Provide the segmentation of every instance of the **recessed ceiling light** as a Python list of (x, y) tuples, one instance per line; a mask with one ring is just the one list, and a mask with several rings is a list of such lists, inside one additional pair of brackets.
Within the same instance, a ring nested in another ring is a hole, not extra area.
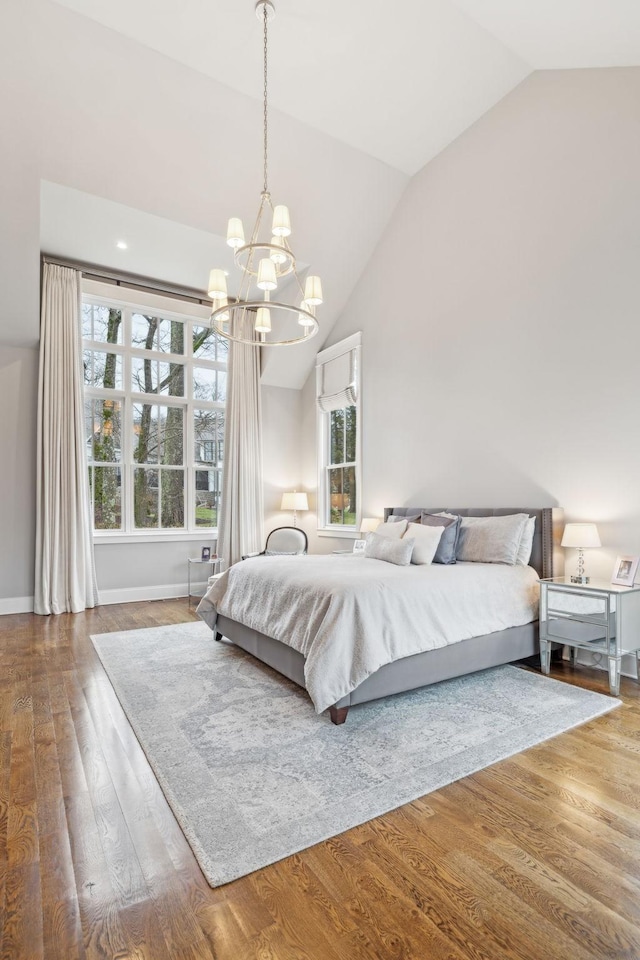
[(117, 248), (122, 250), (126, 250), (128, 247), (128, 243), (123, 240), (118, 240), (116, 244)]

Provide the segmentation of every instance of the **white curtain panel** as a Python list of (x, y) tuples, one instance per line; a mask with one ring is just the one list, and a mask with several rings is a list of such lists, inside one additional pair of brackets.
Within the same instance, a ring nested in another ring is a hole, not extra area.
[(98, 604), (94, 561), (83, 409), (83, 372), (80, 316), (81, 306), (81, 274), (73, 270), (45, 263), (43, 275), (39, 382), (37, 449), (37, 495), (35, 597), (34, 610), (39, 614), (78, 612)]
[[(225, 430), (225, 450), (223, 471), (222, 500), (218, 536), (218, 553), (228, 566), (240, 560), (243, 554), (260, 551), (263, 547), (264, 534), (263, 528), (262, 428), (260, 382), (260, 348), (230, 341), (228, 364), (228, 383)], [(246, 331), (253, 330), (254, 314), (248, 311), (238, 321)]]

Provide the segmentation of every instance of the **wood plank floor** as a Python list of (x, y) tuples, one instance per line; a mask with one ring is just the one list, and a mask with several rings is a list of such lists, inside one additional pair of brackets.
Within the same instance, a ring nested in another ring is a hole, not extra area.
[[(182, 600), (103, 607), (85, 614), (44, 618), (28, 615), (0, 617), (0, 958), (159, 960), (401, 960), (595, 960), (640, 957), (640, 698), (636, 682), (623, 680), (621, 709), (309, 850), (217, 890), (208, 887), (133, 734), (89, 640), (89, 634), (185, 621), (195, 616)], [(605, 674), (561, 664), (553, 672), (566, 681), (605, 691)]]

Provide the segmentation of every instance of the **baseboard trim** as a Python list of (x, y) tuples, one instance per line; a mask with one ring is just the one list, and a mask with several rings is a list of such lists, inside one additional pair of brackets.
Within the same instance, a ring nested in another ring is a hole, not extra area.
[[(168, 599), (186, 598), (188, 594), (188, 586), (186, 582), (179, 584), (174, 584), (139, 587), (130, 587), (99, 591), (100, 605)], [(201, 583), (191, 583), (192, 591), (199, 590), (205, 591), (206, 585), (206, 580)]]
[(34, 596), (29, 597), (0, 598), (0, 615), (5, 615), (25, 613), (32, 613), (34, 610)]
[[(603, 654), (600, 662), (596, 662), (595, 658), (599, 654), (593, 654), (587, 650), (579, 649), (577, 657), (578, 664), (608, 672), (608, 664), (606, 655)], [(634, 680), (638, 679), (635, 666), (636, 660), (635, 654), (627, 654), (622, 657), (621, 666), (621, 675)], [(563, 658), (566, 662), (570, 659), (569, 648), (565, 646), (563, 653)]]

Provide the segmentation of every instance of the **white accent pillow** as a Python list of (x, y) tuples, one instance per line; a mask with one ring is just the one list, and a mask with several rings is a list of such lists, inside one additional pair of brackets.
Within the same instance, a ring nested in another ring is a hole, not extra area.
[(515, 565), (525, 525), (529, 518), (527, 514), (516, 514), (504, 516), (476, 517), (462, 517), (456, 556), (456, 560), (470, 562), (499, 563)]
[(380, 536), (375, 533), (371, 532), (367, 534), (364, 552), (364, 557), (376, 559), (400, 565), (410, 565), (415, 542), (411, 537), (398, 540), (385, 536)]
[(420, 523), (409, 523), (407, 529), (404, 539), (410, 537), (416, 541), (413, 550), (411, 558), (411, 563), (416, 564), (432, 564), (436, 551), (445, 527), (435, 526), (425, 526)]
[(407, 521), (402, 518), (393, 522), (383, 522), (379, 524), (375, 531), (376, 536), (386, 537), (392, 539), (401, 539), (407, 528)]
[(516, 565), (528, 565), (531, 557), (535, 527), (536, 517), (530, 517), (525, 523), (516, 559)]

